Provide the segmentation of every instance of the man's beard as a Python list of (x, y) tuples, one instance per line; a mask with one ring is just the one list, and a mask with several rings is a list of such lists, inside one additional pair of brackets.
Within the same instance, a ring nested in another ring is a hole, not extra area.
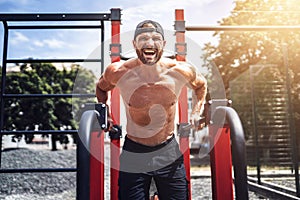
[(153, 65), (159, 61), (162, 56), (163, 52), (163, 50), (156, 49), (150, 50), (155, 52), (154, 57), (154, 59), (147, 59), (145, 55), (144, 56), (146, 49), (136, 49), (136, 52), (138, 57), (141, 61), (144, 64), (149, 65)]

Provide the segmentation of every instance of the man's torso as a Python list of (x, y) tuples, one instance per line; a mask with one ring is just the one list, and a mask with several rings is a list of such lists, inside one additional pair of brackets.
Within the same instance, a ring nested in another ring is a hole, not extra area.
[(174, 121), (176, 109), (176, 103), (182, 87), (186, 82), (183, 76), (173, 69), (175, 69), (176, 65), (168, 59), (167, 62), (160, 62), (155, 66), (145, 65), (139, 66), (132, 61), (126, 62), (121, 66), (126, 68), (123, 73), (117, 84), (119, 88), (125, 105), (127, 120), (127, 136), (134, 141), (145, 145), (154, 146), (159, 144), (165, 141), (172, 136), (174, 129)]

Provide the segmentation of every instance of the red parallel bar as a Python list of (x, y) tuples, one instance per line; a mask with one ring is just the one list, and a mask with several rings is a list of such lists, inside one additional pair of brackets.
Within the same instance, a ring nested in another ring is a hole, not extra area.
[[(111, 200), (117, 200), (118, 198), (118, 190), (119, 166), (120, 144), (120, 139), (111, 139), (110, 148), (110, 154), (111, 152), (110, 161), (111, 164), (110, 173), (111, 188), (110, 190)], [(111, 115), (114, 122), (114, 124), (120, 124), (120, 94), (119, 89), (115, 88), (111, 93)], [(119, 21), (111, 21), (111, 34), (112, 38), (111, 40), (111, 44), (120, 44), (120, 26), (121, 22)], [(112, 46), (111, 51), (112, 54), (111, 58), (111, 62), (116, 62), (120, 61), (120, 55), (114, 55), (120, 53), (120, 48), (117, 46)]]
[[(185, 87), (184, 86), (179, 97), (179, 123), (188, 123), (188, 105), (187, 88)], [(179, 144), (180, 142), (180, 149), (183, 154), (184, 159), (184, 163), (186, 171), (187, 180), (190, 182), (191, 178), (190, 177), (190, 156), (189, 141), (189, 137), (180, 137)], [(183, 32), (177, 32), (177, 30), (175, 34), (176, 38), (176, 43), (180, 43), (181, 44), (185, 43), (185, 33)], [(182, 9), (176, 9), (175, 12), (175, 20), (178, 21), (184, 21), (184, 10)], [(177, 61), (185, 61), (185, 58), (186, 59), (184, 54), (179, 54), (177, 53), (176, 58)], [(188, 186), (189, 194), (189, 199), (191, 200), (192, 199), (191, 194), (191, 182)], [(182, 52), (186, 50), (180, 47), (177, 48), (177, 52)]]
[(104, 132), (98, 133), (100, 132), (92, 132), (90, 138), (90, 156), (91, 154), (90, 161), (90, 200), (104, 200)]
[(233, 189), (232, 166), (231, 148), (230, 139), (230, 130), (228, 125), (224, 125), (224, 127), (220, 128), (213, 125), (209, 125), (209, 133), (211, 137), (212, 141), (211, 142), (214, 146), (210, 154), (211, 168), (212, 182), (213, 200), (233, 200)]
[[(111, 44), (120, 44), (120, 26), (121, 22), (119, 21), (111, 21)], [(119, 53), (120, 53), (120, 48), (117, 46), (112, 46), (111, 51), (112, 56), (111, 57), (111, 62), (116, 62), (120, 61), (120, 55), (116, 55)]]

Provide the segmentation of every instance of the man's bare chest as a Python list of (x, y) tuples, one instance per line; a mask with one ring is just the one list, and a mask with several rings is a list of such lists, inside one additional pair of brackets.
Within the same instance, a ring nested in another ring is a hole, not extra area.
[(177, 81), (174, 77), (167, 73), (155, 75), (148, 74), (150, 75), (148, 77), (147, 74), (127, 73), (123, 78), (123, 79), (118, 86), (120, 88), (121, 94), (124, 100), (128, 106), (135, 108), (141, 108), (150, 106), (154, 104), (159, 104), (165, 106), (169, 106), (175, 104), (177, 100), (179, 94), (180, 86)]
[(150, 108), (152, 105), (157, 104), (161, 105), (166, 108), (171, 106), (175, 104), (177, 100), (177, 95), (176, 95), (174, 90), (174, 86), (169, 84), (154, 83), (150, 83), (148, 84), (144, 84), (139, 87), (134, 91), (129, 99), (128, 104), (131, 108), (141, 108), (141, 109), (145, 108)]

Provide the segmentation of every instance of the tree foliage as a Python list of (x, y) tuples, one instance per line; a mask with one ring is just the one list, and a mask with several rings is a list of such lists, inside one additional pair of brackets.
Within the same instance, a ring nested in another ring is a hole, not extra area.
[[(287, 89), (291, 91), (292, 106), (294, 110), (296, 130), (300, 129), (300, 98), (299, 94), (300, 90), (300, 67), (298, 66), (300, 62), (300, 48), (298, 47), (300, 42), (300, 29), (298, 28), (300, 23), (300, 3), (296, 0), (237, 0), (230, 16), (222, 19), (218, 25), (237, 26), (291, 26), (291, 29), (282, 29), (243, 31), (216, 31), (213, 36), (218, 39), (218, 44), (207, 43), (204, 48), (206, 53), (205, 57), (209, 62), (213, 62), (218, 68), (223, 80), (225, 86), (227, 98), (234, 96), (239, 98), (240, 105), (234, 107), (242, 109), (238, 111), (247, 133), (252, 131), (251, 85), (261, 84), (260, 88), (264, 88), (263, 83), (272, 80), (279, 81), (286, 80), (286, 69), (289, 69), (289, 76), (291, 80), (291, 84)], [(254, 83), (249, 81), (249, 69), (251, 65), (262, 66), (267, 66), (274, 65), (277, 69), (271, 70), (267, 73), (261, 74), (261, 78)], [(257, 98), (257, 103), (268, 100), (271, 104), (266, 104), (274, 107), (273, 103), (276, 99), (270, 100), (269, 92), (267, 88), (260, 92)], [(235, 84), (239, 83), (240, 87), (230, 88), (233, 79)], [(267, 124), (265, 119), (260, 121)], [(276, 115), (271, 120), (275, 121)], [(300, 141), (300, 136), (297, 140)], [(286, 93), (281, 94), (286, 95)]]
[[(215, 63), (219, 70), (223, 78), (226, 90), (229, 88), (229, 81), (234, 79), (249, 68), (249, 66), (257, 64), (275, 64), (279, 66), (284, 66), (284, 57), (289, 61), (289, 66), (293, 73), (294, 83), (299, 81), (299, 67), (297, 66), (300, 60), (300, 48), (298, 48), (298, 44), (300, 41), (300, 29), (295, 29), (293, 30), (248, 31), (219, 31), (214, 33), (214, 37), (218, 38), (219, 42), (216, 46), (210, 43), (206, 44), (205, 49), (207, 53), (207, 58)], [(286, 25), (294, 26), (300, 24), (300, 6), (297, 0), (280, 1), (276, 0), (244, 0), (242, 1), (236, 1), (235, 6), (230, 16), (221, 20), (219, 25), (225, 25), (262, 26), (271, 25), (275, 26)], [(292, 89), (298, 90), (299, 86), (294, 84)]]

